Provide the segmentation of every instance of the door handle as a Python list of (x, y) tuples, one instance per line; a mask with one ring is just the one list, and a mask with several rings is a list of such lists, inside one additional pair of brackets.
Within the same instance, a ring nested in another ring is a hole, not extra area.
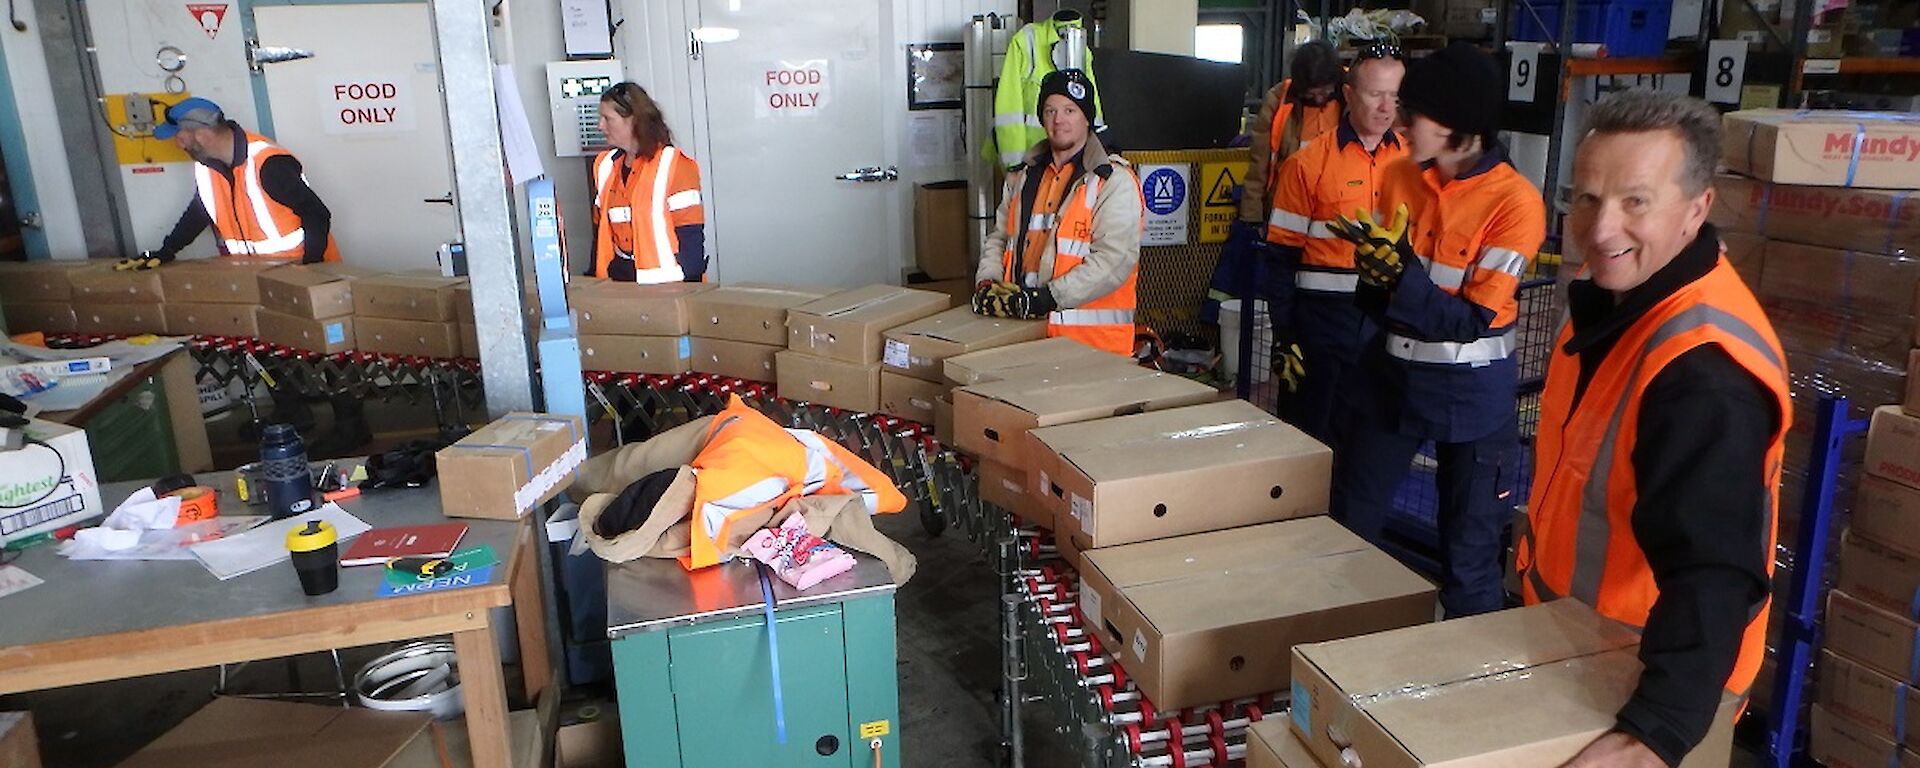
[(452, 205), (454, 202), (450, 192), (441, 197), (424, 198), (422, 203), (435, 203)]
[(897, 180), (899, 176), (896, 165), (883, 168), (876, 166), (871, 166), (856, 169), (833, 177), (837, 180), (866, 183), (889, 182)]

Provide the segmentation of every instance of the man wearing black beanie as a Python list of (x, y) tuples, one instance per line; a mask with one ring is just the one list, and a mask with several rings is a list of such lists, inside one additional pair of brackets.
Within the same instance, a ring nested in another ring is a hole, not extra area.
[(1502, 530), (1516, 509), (1512, 483), (1518, 468), (1515, 341), (1516, 289), (1546, 234), (1541, 193), (1510, 164), (1495, 133), (1504, 89), (1501, 73), (1489, 56), (1470, 45), (1456, 44), (1409, 64), (1399, 97), (1408, 119), (1408, 156), (1383, 172), (1376, 211), (1389, 213), (1392, 220), (1363, 210), (1332, 228), (1356, 244), (1357, 302), (1384, 330), (1362, 352), (1357, 384), (1342, 388), (1332, 507), (1334, 517), (1370, 541), (1380, 542), (1387, 513), (1415, 454), (1428, 441), (1435, 446), (1442, 607), (1448, 618), (1504, 609)]

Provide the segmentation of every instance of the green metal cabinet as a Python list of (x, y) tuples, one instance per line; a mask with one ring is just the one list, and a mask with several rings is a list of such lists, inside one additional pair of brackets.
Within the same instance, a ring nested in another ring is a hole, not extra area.
[(862, 557), (859, 567), (801, 594), (776, 585), (776, 615), (787, 740), (780, 744), (775, 725), (771, 663), (759, 585), (752, 567), (732, 563), (688, 574), (673, 560), (646, 560), (608, 566), (609, 626), (626, 762), (628, 768), (728, 768), (743, 766), (866, 768), (876, 765), (874, 741), (879, 741), (880, 766), (899, 768), (900, 752), (893, 585), (879, 562)]
[(179, 453), (175, 443), (164, 383), (156, 374), (144, 380), (119, 399), (96, 412), (80, 425), (86, 430), (98, 480), (103, 483), (168, 476), (180, 472)]

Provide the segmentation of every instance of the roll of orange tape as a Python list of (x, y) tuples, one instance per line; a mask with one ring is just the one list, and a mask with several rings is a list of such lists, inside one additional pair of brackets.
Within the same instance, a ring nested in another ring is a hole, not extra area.
[(192, 486), (172, 491), (167, 495), (180, 498), (181, 504), (176, 520), (176, 525), (180, 525), (212, 519), (218, 514), (217, 505), (217, 493), (214, 489), (204, 486)]

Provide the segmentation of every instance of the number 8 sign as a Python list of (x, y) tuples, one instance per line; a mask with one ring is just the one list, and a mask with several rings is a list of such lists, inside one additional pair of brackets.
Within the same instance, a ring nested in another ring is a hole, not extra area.
[(1706, 101), (1725, 104), (1736, 104), (1740, 102), (1748, 50), (1748, 41), (1736, 40), (1714, 40), (1709, 43), (1705, 86), (1703, 91)]

